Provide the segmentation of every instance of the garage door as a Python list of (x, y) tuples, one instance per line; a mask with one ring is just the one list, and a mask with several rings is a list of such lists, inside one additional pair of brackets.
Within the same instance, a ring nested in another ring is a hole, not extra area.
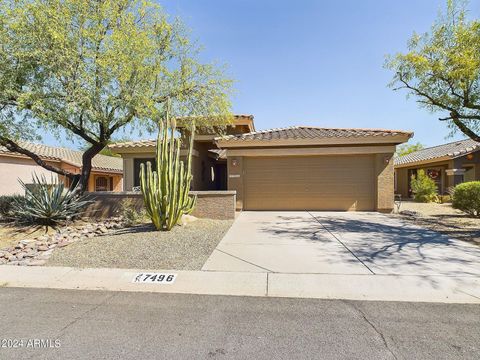
[(354, 156), (264, 157), (244, 157), (245, 176), (244, 185), (244, 210), (375, 210), (374, 156), (370, 155)]

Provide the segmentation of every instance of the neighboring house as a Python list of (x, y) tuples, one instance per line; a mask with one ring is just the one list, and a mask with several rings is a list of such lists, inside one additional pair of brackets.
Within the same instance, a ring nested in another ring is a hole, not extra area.
[[(23, 190), (17, 179), (21, 179), (26, 184), (32, 183), (32, 175), (35, 173), (40, 176), (44, 174), (47, 180), (64, 181), (68, 187), (69, 181), (65, 177), (49, 171), (38, 165), (34, 161), (28, 157), (18, 153), (11, 152), (4, 147), (0, 146), (0, 195), (22, 194)], [(100, 155), (93, 157), (93, 167), (89, 181), (88, 191), (122, 191), (123, 185), (123, 163), (121, 158)], [(74, 173), (81, 173), (82, 153), (83, 152), (65, 148), (53, 147), (40, 144), (26, 143), (22, 143), (22, 146), (40, 156), (40, 158), (50, 164)]]
[(416, 174), (418, 170), (423, 169), (436, 183), (438, 188), (439, 194), (444, 194), (448, 193), (448, 189), (461, 183), (469, 181), (480, 180), (480, 143), (470, 139), (466, 139), (424, 149), (399, 157), (395, 159), (395, 192), (405, 198), (411, 197), (411, 177)]
[[(412, 136), (412, 132), (375, 129), (334, 129), (306, 126), (300, 126), (254, 132), (253, 116), (238, 115), (225, 136), (201, 134), (195, 136), (193, 159), (193, 190), (236, 190), (237, 210), (351, 210), (392, 211), (394, 203), (394, 179), (393, 156), (396, 145), (406, 142)], [(124, 158), (124, 191), (130, 191), (139, 185), (139, 169), (142, 162), (154, 160), (155, 141), (148, 140), (114, 144), (110, 147)]]

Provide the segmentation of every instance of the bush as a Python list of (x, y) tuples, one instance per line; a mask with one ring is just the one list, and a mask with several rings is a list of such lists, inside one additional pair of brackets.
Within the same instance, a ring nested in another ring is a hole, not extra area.
[(440, 204), (449, 203), (452, 201), (451, 196), (452, 195), (439, 195), (438, 197), (438, 201)]
[(54, 227), (61, 222), (74, 218), (80, 214), (86, 205), (90, 203), (84, 196), (79, 196), (76, 190), (67, 190), (62, 182), (58, 183), (54, 181), (49, 183), (43, 175), (40, 179), (37, 175), (33, 175), (33, 186), (28, 186), (20, 180), (19, 181), (25, 191), (25, 196), (21, 201), (15, 200), (12, 205), (12, 212), (17, 221), (24, 223)]
[(428, 202), (433, 202), (438, 201), (437, 193), (438, 193), (437, 187), (435, 181), (426, 174), (424, 170), (419, 170), (416, 175), (417, 176), (413, 175), (411, 181), (411, 186), (415, 201), (427, 203)]
[(125, 199), (120, 203), (119, 210), (119, 214), (124, 221), (126, 226), (132, 226), (143, 222), (147, 219), (147, 215), (145, 209), (137, 210), (136, 202), (131, 199)]
[(455, 187), (453, 194), (453, 201), (452, 206), (472, 216), (480, 217), (480, 181), (473, 181), (460, 184)]
[(16, 202), (20, 202), (24, 200), (24, 197), (19, 195), (6, 195), (4, 196), (0, 196), (0, 219), (3, 221), (8, 220), (12, 220), (13, 216), (13, 204)]

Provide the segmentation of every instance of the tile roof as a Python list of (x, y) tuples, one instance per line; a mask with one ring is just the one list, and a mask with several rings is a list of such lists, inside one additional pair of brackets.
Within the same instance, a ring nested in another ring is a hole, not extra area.
[(270, 129), (266, 130), (253, 132), (239, 135), (231, 135), (217, 138), (217, 140), (249, 141), (256, 140), (267, 141), (272, 140), (311, 139), (330, 138), (375, 137), (380, 137), (402, 135), (411, 135), (411, 132), (396, 130), (374, 129), (348, 128), (327, 128), (308, 126), (294, 126), (290, 127)]
[[(82, 167), (82, 156), (83, 152), (66, 148), (48, 146), (41, 144), (37, 144), (26, 142), (22, 142), (20, 145), (28, 150), (33, 152), (45, 160), (50, 160), (61, 161), (78, 167)], [(99, 154), (94, 157), (92, 161), (92, 166), (94, 170), (120, 172), (122, 172), (123, 168), (123, 161), (121, 158), (102, 155)], [(6, 147), (0, 146), (0, 154), (16, 154), (9, 151)], [(17, 154), (22, 156), (21, 154)]]
[(395, 165), (405, 165), (420, 162), (445, 158), (454, 158), (459, 157), (480, 149), (480, 143), (470, 139), (466, 139), (445, 144), (423, 149), (400, 157), (396, 157), (394, 161)]
[(115, 143), (114, 143), (108, 146), (111, 148), (117, 149), (128, 148), (135, 148), (152, 147), (156, 147), (156, 139), (148, 139), (144, 140), (139, 140), (123, 142)]

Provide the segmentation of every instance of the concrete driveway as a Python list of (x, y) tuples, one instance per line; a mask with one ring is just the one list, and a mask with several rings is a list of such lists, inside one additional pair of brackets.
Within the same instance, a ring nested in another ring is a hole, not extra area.
[(204, 265), (202, 270), (217, 271), (237, 271), (309, 274), (422, 275), (465, 276), (480, 276), (480, 247), (452, 239), (435, 232), (409, 224), (396, 217), (375, 213), (360, 212), (356, 213), (338, 212), (305, 212), (242, 212)]

